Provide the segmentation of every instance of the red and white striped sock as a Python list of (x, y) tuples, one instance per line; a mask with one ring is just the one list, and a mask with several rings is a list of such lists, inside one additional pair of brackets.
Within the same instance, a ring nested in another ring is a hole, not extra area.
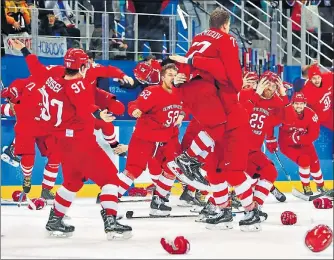
[(102, 208), (104, 208), (106, 211), (106, 215), (110, 215), (115, 216), (117, 215), (118, 203), (118, 188), (116, 185), (112, 184), (105, 184), (101, 189), (100, 199)]
[(217, 206), (226, 207), (227, 207), (229, 202), (228, 189), (228, 185), (226, 181), (223, 182), (219, 184), (214, 184), (216, 185), (211, 184), (212, 189), (213, 193), (213, 197)]
[(321, 169), (320, 169), (316, 172), (312, 172), (310, 173), (312, 177), (314, 182), (316, 183), (317, 187), (323, 187), (324, 185), (323, 175)]
[(21, 169), (24, 176), (25, 177), (31, 176), (32, 174), (34, 163), (34, 155), (22, 155), (20, 163)]
[(108, 123), (103, 125), (102, 130), (103, 137), (108, 144), (113, 148), (115, 148), (118, 144), (117, 138), (114, 125), (112, 123)]
[(58, 174), (59, 164), (55, 164), (47, 163), (45, 167), (43, 175), (42, 188), (45, 189), (51, 190), (54, 187), (56, 179)]
[(10, 104), (6, 103), (8, 104), (1, 104), (1, 115), (8, 116), (6, 117), (10, 117), (14, 116), (14, 114), (12, 110), (10, 108)]
[(252, 210), (253, 205), (253, 192), (251, 184), (246, 180), (244, 182), (237, 186), (235, 186), (235, 193), (236, 195), (239, 199), (241, 203), (242, 207), (244, 207), (245, 210)]
[(127, 177), (128, 172), (126, 169), (125, 171), (118, 174), (119, 182), (118, 193), (118, 197), (122, 197), (124, 194), (130, 187), (133, 183), (133, 179), (131, 179), (128, 175)]
[(68, 209), (71, 205), (76, 196), (76, 192), (73, 192), (67, 189), (63, 186), (62, 186), (57, 190), (54, 202), (54, 210), (56, 215), (61, 217), (65, 215)]
[(303, 186), (309, 186), (310, 184), (310, 168), (305, 168), (299, 167), (299, 173), (300, 179), (302, 183)]
[(255, 187), (254, 196), (254, 201), (255, 201), (261, 206), (263, 205), (265, 200), (268, 196), (273, 185), (272, 183), (264, 179), (260, 179), (257, 183)]
[(187, 150), (187, 154), (192, 157), (195, 157), (201, 160), (204, 160), (209, 154), (209, 153), (213, 151), (215, 143), (213, 139), (204, 131), (201, 131), (195, 138), (192, 142), (190, 146)]
[(165, 198), (171, 189), (173, 185), (175, 180), (175, 176), (172, 174), (168, 174), (165, 172), (163, 172), (156, 183), (156, 189), (154, 193), (160, 197), (161, 197)]

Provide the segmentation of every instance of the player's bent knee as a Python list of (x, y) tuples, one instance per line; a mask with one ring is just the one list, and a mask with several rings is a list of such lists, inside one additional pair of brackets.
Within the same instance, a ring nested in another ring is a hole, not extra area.
[(311, 159), (310, 161), (310, 156), (308, 155), (303, 155), (299, 156), (299, 157), (297, 161), (298, 165), (303, 168), (308, 168), (310, 167)]
[(77, 192), (82, 188), (84, 184), (82, 180), (80, 179), (74, 179), (68, 182), (64, 182), (63, 184), (63, 188), (64, 187), (68, 190), (72, 192)]
[(262, 169), (260, 175), (262, 176), (259, 178), (264, 179), (272, 183), (275, 182), (278, 176), (278, 173), (274, 165), (272, 164), (268, 164), (267, 166)]

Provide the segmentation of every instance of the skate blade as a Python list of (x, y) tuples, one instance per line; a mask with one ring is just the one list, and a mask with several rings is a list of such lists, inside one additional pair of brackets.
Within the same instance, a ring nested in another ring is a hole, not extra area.
[(168, 216), (170, 215), (171, 211), (163, 211), (156, 209), (151, 209), (150, 214), (149, 212), (149, 216), (153, 217)]
[(112, 231), (114, 232), (107, 232), (107, 240), (111, 241), (116, 240), (120, 240), (118, 241), (130, 239), (132, 236), (132, 232), (130, 231), (125, 232), (121, 233), (116, 232)]
[(9, 156), (5, 154), (1, 154), (1, 160), (10, 165), (14, 167), (19, 167), (19, 163), (11, 159), (10, 158)]
[(201, 215), (201, 213), (198, 217), (198, 218), (195, 219), (195, 222), (204, 223), (206, 223), (207, 217), (204, 216), (206, 215)]
[(215, 224), (211, 224), (207, 223), (206, 228), (206, 229), (213, 230), (226, 230), (233, 229), (233, 223), (231, 222), (223, 222), (221, 223)]
[(45, 199), (46, 203), (46, 205), (51, 206), (49, 205), (53, 205), (54, 201), (54, 199), (50, 200), (52, 199)]
[(256, 223), (252, 225), (244, 225), (240, 226), (240, 230), (244, 232), (258, 232), (262, 230), (262, 228), (260, 224), (261, 223)]
[(182, 207), (192, 207), (195, 205), (191, 202), (188, 202), (183, 200), (179, 200), (177, 204), (177, 206)]
[(71, 217), (67, 215), (64, 215), (63, 220), (71, 220)]
[(47, 232), (49, 235), (49, 237), (56, 238), (68, 238), (73, 236), (73, 232), (63, 233), (65, 232), (57, 231), (47, 231)]
[(195, 205), (196, 206), (193, 206), (190, 210), (190, 212), (195, 213), (200, 213), (204, 207)]

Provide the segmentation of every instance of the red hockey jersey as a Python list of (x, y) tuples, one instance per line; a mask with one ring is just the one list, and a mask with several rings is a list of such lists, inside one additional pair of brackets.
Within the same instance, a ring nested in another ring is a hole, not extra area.
[(135, 109), (139, 109), (142, 113), (141, 117), (137, 119), (136, 127), (133, 134), (139, 138), (154, 142), (168, 142), (178, 129), (174, 125), (182, 109), (182, 103), (178, 96), (175, 92), (170, 93), (163, 89), (162, 86), (149, 86), (144, 90), (136, 100), (129, 103), (128, 112), (132, 117), (132, 113)]

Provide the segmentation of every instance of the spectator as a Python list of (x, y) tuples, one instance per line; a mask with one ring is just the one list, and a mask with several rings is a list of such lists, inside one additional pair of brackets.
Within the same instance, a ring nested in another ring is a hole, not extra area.
[(21, 1), (17, 0), (13, 1), (7, 0), (5, 2), (5, 10), (6, 20), (9, 25), (11, 25), (10, 32), (11, 33), (13, 34), (25, 32), (30, 32), (30, 28), (31, 18), (30, 11), (26, 2), (27, 1)]
[(317, 64), (317, 61), (314, 61), (312, 64), (303, 66), (302, 69), (302, 73), (301, 78), (298, 78), (294, 80), (293, 84), (293, 88), (294, 92), (300, 92), (304, 86), (308, 79), (308, 71), (311, 66)]
[[(113, 29), (115, 28), (114, 23), (114, 13), (112, 12), (120, 12), (118, 3), (119, 3), (119, 0), (92, 0), (90, 1), (94, 8), (95, 13), (94, 14), (94, 29), (90, 43), (90, 49), (93, 50), (97, 50), (96, 55), (96, 59), (101, 59), (102, 57), (102, 13), (106, 11), (109, 15), (109, 28), (110, 38), (113, 34)], [(116, 19), (120, 19), (118, 15)]]
[(40, 24), (39, 33), (41, 35), (58, 36), (69, 37), (67, 38), (67, 42), (68, 48), (74, 47), (72, 48), (80, 48), (80, 42), (75, 40), (76, 39), (69, 38), (70, 35), (66, 26), (64, 22), (58, 20), (54, 14), (48, 14), (47, 16), (47, 20), (43, 18), (43, 19)]
[[(245, 36), (251, 40), (257, 40), (264, 39), (258, 35), (256, 31), (249, 26), (247, 25), (249, 24), (257, 30), (258, 30), (260, 24), (258, 19), (260, 19), (262, 15), (261, 11), (258, 9), (262, 8), (261, 4), (261, 0), (252, 0), (254, 1), (249, 1), (255, 5), (250, 4), (247, 0), (245, 7), (246, 7), (245, 18), (245, 33), (244, 31)], [(251, 15), (247, 14), (248, 11)], [(252, 14), (255, 18), (251, 17)]]
[(162, 59), (163, 39), (163, 32), (165, 28), (164, 19), (162, 19), (162, 16), (157, 16), (156, 14), (160, 14), (163, 9), (165, 8), (169, 1), (163, 0), (150, 1), (136, 0), (128, 0), (127, 12), (128, 14), (126, 17), (127, 21), (126, 28), (126, 38), (129, 38), (128, 45), (129, 45), (128, 52), (128, 57), (133, 60), (134, 56), (134, 36), (134, 13), (142, 13), (153, 14), (155, 15), (138, 15), (138, 37), (139, 41), (138, 46), (138, 50), (142, 51), (145, 42), (149, 42), (151, 53), (155, 55), (158, 59)]
[(40, 25), (39, 32), (40, 35), (59, 36), (69, 36), (69, 35), (66, 29), (66, 25), (61, 21), (57, 20), (54, 14), (48, 14), (47, 17), (49, 19), (45, 20), (44, 18)]
[(111, 48), (110, 59), (121, 60), (126, 58), (126, 51), (128, 47), (124, 40), (124, 39), (119, 38), (115, 30), (111, 30), (113, 31), (113, 34), (111, 40)]

